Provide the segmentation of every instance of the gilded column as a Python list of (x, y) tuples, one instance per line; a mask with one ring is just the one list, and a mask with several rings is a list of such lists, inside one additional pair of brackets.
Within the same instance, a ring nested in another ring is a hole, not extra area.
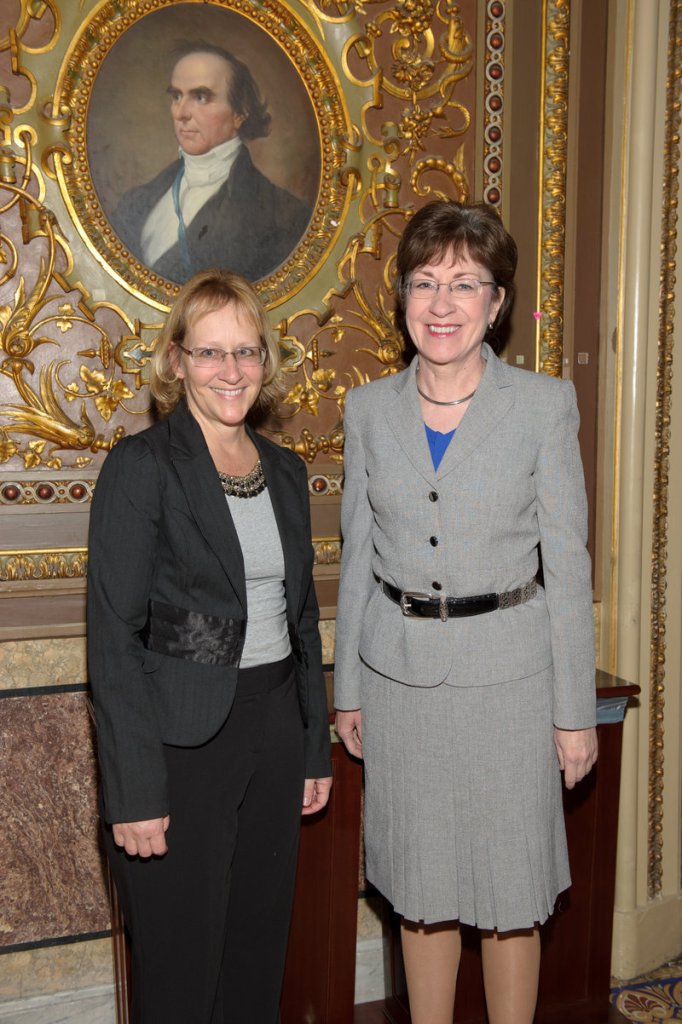
[[(614, 167), (618, 168), (622, 190), (618, 220), (618, 257), (606, 272), (618, 282), (614, 369), (617, 376), (614, 416), (614, 500), (611, 527), (612, 575), (608, 604), (610, 612), (609, 664), (618, 674), (641, 684), (640, 706), (627, 714), (624, 741), (614, 931), (613, 972), (627, 977), (647, 969), (679, 951), (679, 869), (663, 884), (663, 843), (667, 835), (679, 851), (674, 835), (679, 829), (679, 788), (674, 778), (679, 750), (679, 721), (665, 722), (665, 585), (667, 572), (666, 519), (668, 507), (668, 422), (670, 410), (672, 342), (671, 262), (676, 244), (665, 205), (670, 206), (671, 146), (674, 133), (674, 96), (680, 97), (674, 58), (680, 19), (680, 0), (630, 0), (627, 5), (612, 4), (615, 42), (625, 55), (623, 80), (613, 79), (613, 124), (623, 124), (621, 140), (614, 135)], [(678, 810), (665, 796), (668, 772)], [(664, 808), (673, 813), (664, 822)]]
[[(642, 602), (646, 594), (646, 577), (643, 582), (643, 532), (647, 527), (643, 503), (647, 385), (647, 349), (650, 330), (650, 256), (653, 225), (653, 192), (661, 184), (654, 179), (655, 120), (652, 115), (656, 100), (658, 44), (658, 7), (645, 0), (629, 0), (628, 9), (627, 42), (629, 61), (625, 94), (623, 185), (620, 228), (622, 247), (619, 276), (619, 301), (617, 333), (619, 388), (616, 399), (617, 431), (616, 436), (618, 473), (615, 515), (616, 526), (612, 616), (612, 643), (616, 673), (641, 684), (643, 706), (648, 698), (648, 677), (642, 676)], [(623, 765), (616, 904), (618, 910), (631, 910), (637, 905), (637, 856), (638, 784), (641, 732), (637, 715), (631, 714), (627, 723)]]

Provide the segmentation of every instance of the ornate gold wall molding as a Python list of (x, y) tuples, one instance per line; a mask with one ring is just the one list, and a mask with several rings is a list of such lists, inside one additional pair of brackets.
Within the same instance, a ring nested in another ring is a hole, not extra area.
[[(394, 373), (401, 368), (402, 346), (393, 317), (393, 262), (398, 240), (410, 213), (426, 200), (443, 197), (468, 199), (473, 143), (467, 168), (464, 141), (471, 128), (471, 113), (455, 92), (473, 69), (473, 44), (460, 9), (465, 5), (416, 0), (389, 4), (372, 0), (354, 5), (364, 32), (351, 38), (347, 50), (347, 72), (352, 80), (377, 82), (376, 102), (363, 109), (362, 138), (383, 151), (371, 153), (362, 162), (357, 196), (360, 224), (338, 263), (336, 280), (326, 293), (322, 313), (303, 307), (279, 321), (280, 337), (288, 369), (298, 371), (298, 379), (285, 398), (277, 434), (281, 442), (312, 463), (319, 454), (341, 464), (343, 443), (342, 417), (346, 391), (375, 377)], [(335, 410), (336, 420), (331, 430), (321, 433), (304, 426), (297, 435), (287, 429), (287, 421), (303, 414), (318, 416), (325, 408)], [(337, 356), (341, 348), (351, 357), (341, 370)]]
[[(59, 470), (67, 467), (78, 471), (93, 462), (92, 455), (109, 450), (126, 431), (122, 424), (112, 425), (114, 414), (146, 414), (148, 402), (138, 394), (143, 384), (138, 367), (126, 364), (121, 342), (130, 350), (135, 346), (149, 358), (150, 346), (142, 336), (141, 325), (130, 322), (122, 311), (105, 302), (92, 303), (85, 287), (69, 284), (67, 278), (75, 272), (72, 253), (53, 212), (44, 202), (46, 181), (36, 162), (40, 156), (35, 133), (26, 124), (15, 125), (11, 107), (0, 104), (0, 124), (4, 142), (0, 151), (0, 210), (3, 226), (0, 236), (0, 372), (5, 380), (0, 379), (0, 463), (13, 468)], [(71, 365), (74, 356), (81, 361), (75, 374)], [(71, 339), (75, 337), (80, 351), (73, 353)], [(11, 381), (12, 390), (7, 391), (6, 381)], [(121, 375), (129, 374), (129, 384)]]
[(343, 476), (342, 472), (334, 473), (326, 472), (328, 473), (314, 473), (310, 475), (308, 483), (310, 495), (315, 497), (324, 496), (341, 496), (343, 488)]
[[(146, 20), (195, 7), (197, 21), (221, 17), (250, 23), (249, 31), (265, 32), (285, 55), (310, 98), (321, 147), (320, 186), (309, 233), (279, 270), (257, 284), (280, 339), (288, 389), (277, 415), (264, 428), (320, 471), (310, 475), (317, 563), (331, 568), (338, 560), (338, 537), (332, 536), (334, 508), (340, 498), (340, 483), (324, 464), (342, 465), (342, 416), (346, 391), (376, 376), (394, 373), (402, 366), (402, 344), (394, 323), (393, 266), (399, 235), (413, 211), (434, 197), (468, 198), (473, 174), (476, 84), (472, 76), (480, 0), (264, 0), (256, 5), (240, 0), (17, 0), (15, 23), (0, 43), (4, 69), (0, 84), (0, 505), (7, 506), (3, 598), (12, 591), (11, 581), (73, 578), (71, 548), (85, 543), (92, 482), (108, 450), (124, 435), (150, 423), (147, 378), (150, 353), (177, 284), (156, 278), (124, 251), (110, 223), (88, 144), (107, 137), (108, 120), (88, 121), (95, 91), (111, 78), (111, 55)], [(502, 67), (504, 3), (487, 0), (496, 28), (488, 40), (491, 88), (499, 98), (501, 85), (492, 64)], [(141, 98), (126, 94), (123, 80), (111, 85), (124, 110), (132, 111)], [(488, 173), (493, 187), (500, 148), (492, 132)], [(52, 517), (49, 505), (79, 506)], [(52, 554), (42, 550), (48, 521)]]
[(670, 8), (667, 74), (661, 254), (658, 353), (656, 384), (656, 412), (651, 595), (650, 692), (649, 707), (648, 894), (651, 899), (662, 893), (665, 680), (668, 493), (670, 451), (669, 446), (672, 384), (678, 213), (682, 92), (682, 1), (671, 0)]
[(484, 119), (483, 182), (482, 200), (498, 208), (501, 208), (504, 179), (504, 100), (506, 25), (506, 3), (502, 0), (489, 0), (486, 7), (485, 40)]
[(18, 582), (75, 579), (84, 579), (87, 572), (87, 549), (81, 548), (58, 550), (45, 548), (19, 551), (0, 551), (0, 582)]
[[(198, 6), (252, 18), (286, 49), (314, 98), (324, 155), (319, 213), (329, 230), (318, 229), (315, 217), (300, 256), (257, 286), (270, 307), (292, 382), (272, 432), (311, 463), (321, 455), (341, 462), (343, 401), (348, 388), (399, 367), (402, 349), (393, 320), (392, 260), (398, 238), (412, 210), (434, 196), (468, 197), (474, 145), (466, 146), (472, 127), (473, 84), (459, 94), (473, 67), (473, 42), (463, 14), (475, 26), (476, 3), (453, 4), (444, 0), (365, 0), (355, 3), (301, 0), (285, 8), (278, 0), (265, 0), (257, 9), (241, 0), (207, 0)], [(12, 75), (0, 114), (0, 206), (3, 217), (0, 263), (0, 463), (14, 474), (17, 468), (49, 470), (96, 466), (120, 436), (147, 424), (145, 379), (150, 352), (162, 318), (159, 313), (178, 288), (155, 278), (123, 251), (94, 189), (88, 153), (88, 103), (104, 62), (122, 37), (143, 19), (174, 8), (174, 0), (85, 0), (78, 4), (56, 0), (46, 6), (20, 0), (16, 24), (0, 44), (11, 56)], [(315, 54), (305, 57), (305, 41), (315, 42)]]
[(42, 506), (49, 505), (79, 505), (90, 502), (95, 484), (95, 479), (68, 478), (63, 480), (49, 476), (42, 475), (32, 478), (4, 479), (0, 484), (0, 504), (9, 507), (32, 505)]
[(538, 265), (537, 314), (536, 353), (536, 367), (553, 376), (561, 377), (563, 356), (566, 180), (568, 123), (568, 92), (570, 49), (570, 0), (543, 0), (542, 92), (539, 172)]
[(341, 558), (341, 543), (339, 538), (316, 538), (313, 545), (314, 551), (314, 559), (315, 565), (339, 565)]

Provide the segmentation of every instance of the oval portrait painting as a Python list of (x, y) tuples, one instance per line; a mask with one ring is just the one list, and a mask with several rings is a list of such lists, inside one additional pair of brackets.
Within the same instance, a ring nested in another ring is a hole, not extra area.
[(151, 274), (179, 286), (198, 270), (210, 266), (227, 267), (256, 282), (277, 272), (301, 244), (311, 223), (320, 190), (322, 154), (315, 109), (298, 69), (279, 41), (249, 18), (225, 7), (208, 4), (176, 3), (143, 16), (120, 35), (103, 60), (92, 88), (87, 116), (87, 157), (92, 182), (103, 212), (123, 248)]

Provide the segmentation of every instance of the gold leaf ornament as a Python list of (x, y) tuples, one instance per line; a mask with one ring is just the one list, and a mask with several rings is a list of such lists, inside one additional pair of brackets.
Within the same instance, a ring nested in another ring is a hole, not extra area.
[(16, 454), (19, 450), (19, 445), (5, 434), (0, 437), (0, 463), (6, 462)]
[(45, 447), (45, 440), (36, 440), (29, 443), (28, 448), (23, 454), (24, 465), (26, 469), (34, 468), (40, 465), (42, 461), (41, 455)]
[(121, 402), (125, 399), (134, 397), (132, 392), (121, 380), (111, 380), (108, 384), (104, 394), (100, 395), (95, 398), (95, 405), (100, 415), (105, 421), (109, 421)]

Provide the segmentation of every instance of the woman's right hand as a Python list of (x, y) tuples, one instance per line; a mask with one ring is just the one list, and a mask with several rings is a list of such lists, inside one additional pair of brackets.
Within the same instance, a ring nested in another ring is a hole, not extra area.
[(168, 850), (165, 835), (170, 823), (170, 815), (161, 818), (135, 822), (112, 824), (113, 839), (117, 846), (124, 848), (127, 854), (144, 858), (148, 858), (153, 855), (160, 856), (165, 854)]
[(362, 748), (362, 713), (359, 709), (348, 711), (336, 710), (335, 725), (336, 732), (350, 754), (362, 760), (363, 755)]

